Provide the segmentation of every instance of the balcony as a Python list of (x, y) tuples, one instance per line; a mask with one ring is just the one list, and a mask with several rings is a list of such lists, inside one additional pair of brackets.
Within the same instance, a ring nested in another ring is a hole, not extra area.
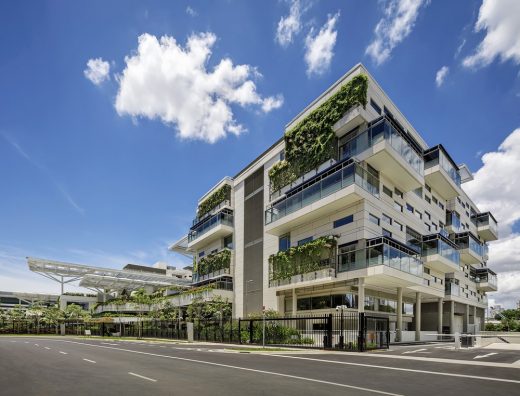
[(199, 258), (194, 269), (193, 279), (193, 283), (198, 283), (221, 277), (229, 276), (233, 253), (231, 250), (226, 248), (218, 252), (209, 254), (209, 255)]
[(367, 241), (367, 247), (364, 248), (342, 253), (338, 257), (338, 279), (340, 279), (342, 273), (348, 273), (353, 277), (364, 277), (367, 285), (382, 286), (387, 287), (393, 284), (397, 286), (412, 286), (423, 285), (423, 265), (419, 256), (416, 252), (393, 240), (385, 237), (379, 237)]
[(227, 236), (233, 232), (233, 211), (225, 208), (211, 216), (192, 226), (188, 235), (188, 249), (197, 249), (218, 239)]
[(233, 283), (228, 281), (218, 281), (210, 284), (171, 296), (167, 299), (173, 306), (186, 306), (191, 304), (195, 300), (209, 301), (216, 297), (220, 297), (228, 300), (231, 304), (233, 301)]
[(424, 172), (425, 182), (435, 189), (444, 199), (448, 200), (460, 195), (461, 178), (457, 166), (445, 150), (442, 145), (438, 145), (424, 152)]
[(341, 119), (335, 124), (334, 123), (333, 129), (338, 137), (339, 137), (368, 121), (372, 118), (367, 110), (360, 105), (358, 105), (349, 109)]
[(452, 241), (457, 245), (459, 250), (461, 261), (466, 264), (477, 264), (483, 261), (486, 249), (485, 245), (481, 244), (470, 232), (465, 232), (456, 234), (451, 237)]
[(454, 279), (446, 279), (445, 284), (445, 292), (446, 296), (449, 296), (460, 297), (460, 286), (457, 282), (456, 284)]
[(336, 241), (334, 237), (330, 236), (323, 236), (301, 245), (292, 247), (274, 254), (269, 257), (269, 287), (278, 287), (290, 285), (297, 283), (302, 283), (325, 279), (329, 280), (335, 276), (335, 253)]
[(488, 268), (480, 268), (475, 270), (475, 281), (477, 285), (477, 289), (482, 291), (489, 292), (497, 291), (498, 289), (497, 275), (493, 271)]
[(445, 227), (448, 232), (451, 233), (458, 233), (460, 230), (461, 226), (460, 215), (455, 211), (447, 211), (446, 214), (446, 223)]
[(388, 118), (383, 117), (373, 123), (369, 128), (344, 142), (340, 140), (340, 159), (355, 157), (360, 160), (364, 160), (377, 169), (384, 169), (385, 175), (391, 179), (397, 187), (404, 191), (410, 191), (424, 185), (424, 164), (422, 156), (422, 150), (418, 145), (407, 133), (403, 131)]
[(487, 241), (493, 241), (498, 239), (498, 228), (496, 220), (490, 212), (485, 212), (472, 216), (472, 220), (477, 228), (478, 235), (482, 238)]
[(460, 255), (456, 245), (444, 236), (440, 234), (434, 234), (434, 235), (423, 236), (422, 252), (425, 262), (431, 269), (446, 273), (454, 272), (460, 269)]
[(192, 226), (195, 226), (200, 223), (209, 218), (219, 211), (224, 208), (228, 208), (231, 209), (231, 201), (229, 200), (224, 200), (216, 206), (209, 212), (202, 216), (197, 216), (192, 222)]
[(287, 192), (284, 198), (272, 204), (265, 212), (265, 231), (273, 235), (281, 235), (298, 226), (321, 217), (330, 215), (350, 204), (372, 196), (379, 197), (379, 179), (370, 173), (351, 158), (338, 163), (330, 167), (314, 177)]

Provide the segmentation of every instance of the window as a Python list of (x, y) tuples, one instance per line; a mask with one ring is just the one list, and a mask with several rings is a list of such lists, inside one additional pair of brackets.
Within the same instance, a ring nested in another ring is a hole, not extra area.
[(397, 304), (396, 300), (379, 299), (378, 307), (378, 311), (385, 312), (396, 312)]
[(297, 299), (297, 310), (302, 311), (311, 309), (311, 298), (309, 297), (305, 297), (307, 298), (301, 298)]
[(380, 219), (372, 214), (369, 214), (369, 221), (379, 226), (380, 224)]
[(394, 201), (394, 207), (397, 211), (402, 212), (403, 212), (403, 206), (397, 202)]
[(436, 204), (438, 204), (438, 201), (436, 197), (434, 196), (432, 196), (432, 201)]
[(427, 202), (430, 204), (431, 204), (431, 198), (425, 195), (424, 198), (426, 201)]
[(399, 189), (395, 188), (394, 189), (394, 193), (401, 198), (403, 198), (403, 191), (402, 193)]
[(344, 217), (333, 222), (333, 227), (336, 228), (353, 222), (353, 215), (349, 215), (349, 216)]
[(382, 220), (387, 223), (391, 225), (392, 223), (392, 218), (383, 213), (382, 216)]
[(418, 211), (415, 211), (415, 213), (416, 217), (417, 217), (422, 220), (422, 213)]
[(213, 249), (210, 253), (210, 254), (214, 254), (218, 252), (218, 249)]
[(431, 227), (428, 223), (424, 223), (427, 230), (430, 231), (431, 231)]
[(365, 296), (364, 307), (365, 310), (374, 311), (375, 309), (375, 298), (371, 296)]
[(285, 152), (283, 149), (279, 154), (279, 160), (281, 161), (285, 160)]
[(403, 225), (397, 221), (394, 221), (394, 226), (401, 231), (403, 231)]
[(462, 202), (458, 196), (457, 198), (456, 198), (459, 204), (463, 206), (464, 206)]
[(331, 301), (330, 296), (320, 296), (316, 297), (312, 297), (311, 302), (311, 306), (313, 310), (320, 309), (324, 309), (331, 308)]
[(311, 237), (308, 237), (298, 241), (297, 244), (299, 246), (300, 246), (312, 241), (313, 239), (312, 235)]
[(224, 238), (224, 247), (231, 249), (233, 248), (233, 238), (232, 234)]
[(413, 190), (413, 191), (418, 197), (422, 198), (423, 191), (421, 186), (420, 188), (419, 186), (419, 188)]
[(425, 184), (425, 187), (428, 192), (431, 192), (431, 187), (427, 184)]
[(383, 184), (383, 192), (391, 198), (392, 198), (393, 194), (391, 190), (385, 186)]
[(407, 203), (406, 202), (406, 207), (408, 212), (413, 214), (414, 212), (414, 207)]
[(370, 101), (371, 107), (377, 112), (380, 116), (382, 111), (380, 106), (371, 98)]
[(423, 267), (423, 272), (427, 274), (430, 274), (430, 269), (426, 267)]
[(470, 216), (468, 211), (465, 211), (466, 216), (469, 218)]
[(440, 229), (444, 229), (445, 226), (443, 222), (439, 221), (439, 227)]
[(290, 236), (289, 234), (285, 234), (285, 235), (279, 237), (279, 251), (285, 251), (289, 249), (290, 247)]
[(407, 314), (410, 315), (414, 313), (413, 310), (413, 304), (408, 303), (404, 303), (403, 306), (403, 314)]
[(429, 212), (425, 211), (424, 213), (425, 215), (428, 219), (429, 220), (431, 220), (431, 214)]
[(198, 253), (198, 257), (202, 257), (206, 254), (204, 253), (206, 252), (202, 251)]
[(389, 231), (383, 228), (382, 229), (382, 234), (385, 238), (386, 237), (392, 238), (392, 233)]
[(440, 201), (438, 205), (443, 211), (445, 209), (444, 204), (443, 205)]
[(432, 222), (432, 227), (435, 232), (436, 230), (437, 232), (438, 228), (437, 224), (433, 223)]

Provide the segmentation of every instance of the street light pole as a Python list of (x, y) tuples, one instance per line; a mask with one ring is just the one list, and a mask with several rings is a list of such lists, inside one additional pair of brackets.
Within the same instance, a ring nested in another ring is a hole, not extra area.
[(263, 328), (262, 341), (262, 345), (264, 349), (265, 347), (265, 318), (266, 320), (265, 313), (265, 306), (263, 306), (263, 311), (262, 309), (263, 317)]

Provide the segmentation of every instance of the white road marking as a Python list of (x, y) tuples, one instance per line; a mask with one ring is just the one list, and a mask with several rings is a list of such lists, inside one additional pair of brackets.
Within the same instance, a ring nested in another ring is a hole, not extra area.
[(374, 389), (361, 387), (315, 379), (280, 373), (243, 367), (224, 364), (194, 359), (184, 358), (174, 356), (162, 355), (154, 353), (118, 348), (71, 341), (67, 341), (63, 340), (62, 342), (66, 342), (100, 348), (111, 349), (133, 353), (138, 354), (160, 357), (170, 359), (203, 364), (240, 370), (247, 371), (276, 376), (301, 380), (311, 382), (325, 384), (339, 387), (346, 388), (392, 396), (403, 396), (405, 395), (382, 391)]
[(47, 350), (50, 350), (52, 348), (47, 347), (43, 347)]
[(95, 364), (96, 362), (95, 361), (83, 358), (83, 360), (88, 362), (93, 363)]
[(9, 342), (16, 343), (18, 341), (12, 340)]
[(27, 344), (30, 342), (26, 341), (23, 343)]
[(39, 347), (39, 344), (33, 344), (38, 347)]
[(417, 353), (425, 351), (427, 351), (427, 349), (423, 349), (425, 348), (421, 349), (410, 351), (403, 352), (403, 354)]
[(497, 354), (499, 353), (493, 352), (489, 353), (488, 354), (475, 356), (473, 359), (479, 359), (489, 357)]
[(514, 365), (519, 365), (520, 367), (520, 360), (518, 360), (512, 363)]
[(61, 354), (67, 355), (68, 353), (67, 352), (59, 351), (60, 355)]
[(157, 380), (152, 378), (146, 377), (132, 372), (128, 372), (128, 374), (133, 376), (137, 377), (153, 382), (157, 382)]
[[(358, 363), (330, 360), (310, 358), (300, 357), (295, 356), (279, 355), (271, 354), (271, 356), (293, 359), (298, 359), (315, 361), (328, 363), (348, 365), (390, 370), (403, 371), (427, 374), (456, 377), (475, 379), (491, 381), (514, 383), (520, 384), (520, 380), (515, 380), (480, 376), (461, 374), (449, 373), (415, 369), (402, 368)], [(509, 364), (504, 364), (510, 368), (514, 368)], [(451, 360), (449, 359), (442, 359), (445, 360)], [(424, 361), (432, 360), (428, 359)]]
[(101, 342), (101, 344), (103, 344), (112, 346), (116, 346), (119, 344), (111, 343)]
[(434, 348), (439, 349), (445, 349), (452, 350), (456, 348), (453, 346), (439, 346)]

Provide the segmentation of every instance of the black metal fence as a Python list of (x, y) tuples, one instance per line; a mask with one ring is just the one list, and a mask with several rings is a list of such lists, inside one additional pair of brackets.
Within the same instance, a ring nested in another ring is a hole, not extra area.
[[(354, 351), (389, 348), (389, 321), (387, 317), (372, 316), (354, 312), (345, 312), (336, 314), (316, 315), (275, 318), (258, 318), (236, 319), (229, 318), (195, 319), (193, 323), (193, 336), (195, 341), (264, 345)], [(29, 320), (9, 321), (0, 322), (0, 334), (60, 334), (63, 326), (66, 335), (85, 335), (87, 329), (92, 336), (110, 336), (179, 339), (183, 340), (188, 339), (187, 322), (177, 320), (168, 321), (154, 320), (145, 320), (126, 323), (117, 319), (111, 322), (97, 321), (66, 321), (56, 325), (50, 325)]]

